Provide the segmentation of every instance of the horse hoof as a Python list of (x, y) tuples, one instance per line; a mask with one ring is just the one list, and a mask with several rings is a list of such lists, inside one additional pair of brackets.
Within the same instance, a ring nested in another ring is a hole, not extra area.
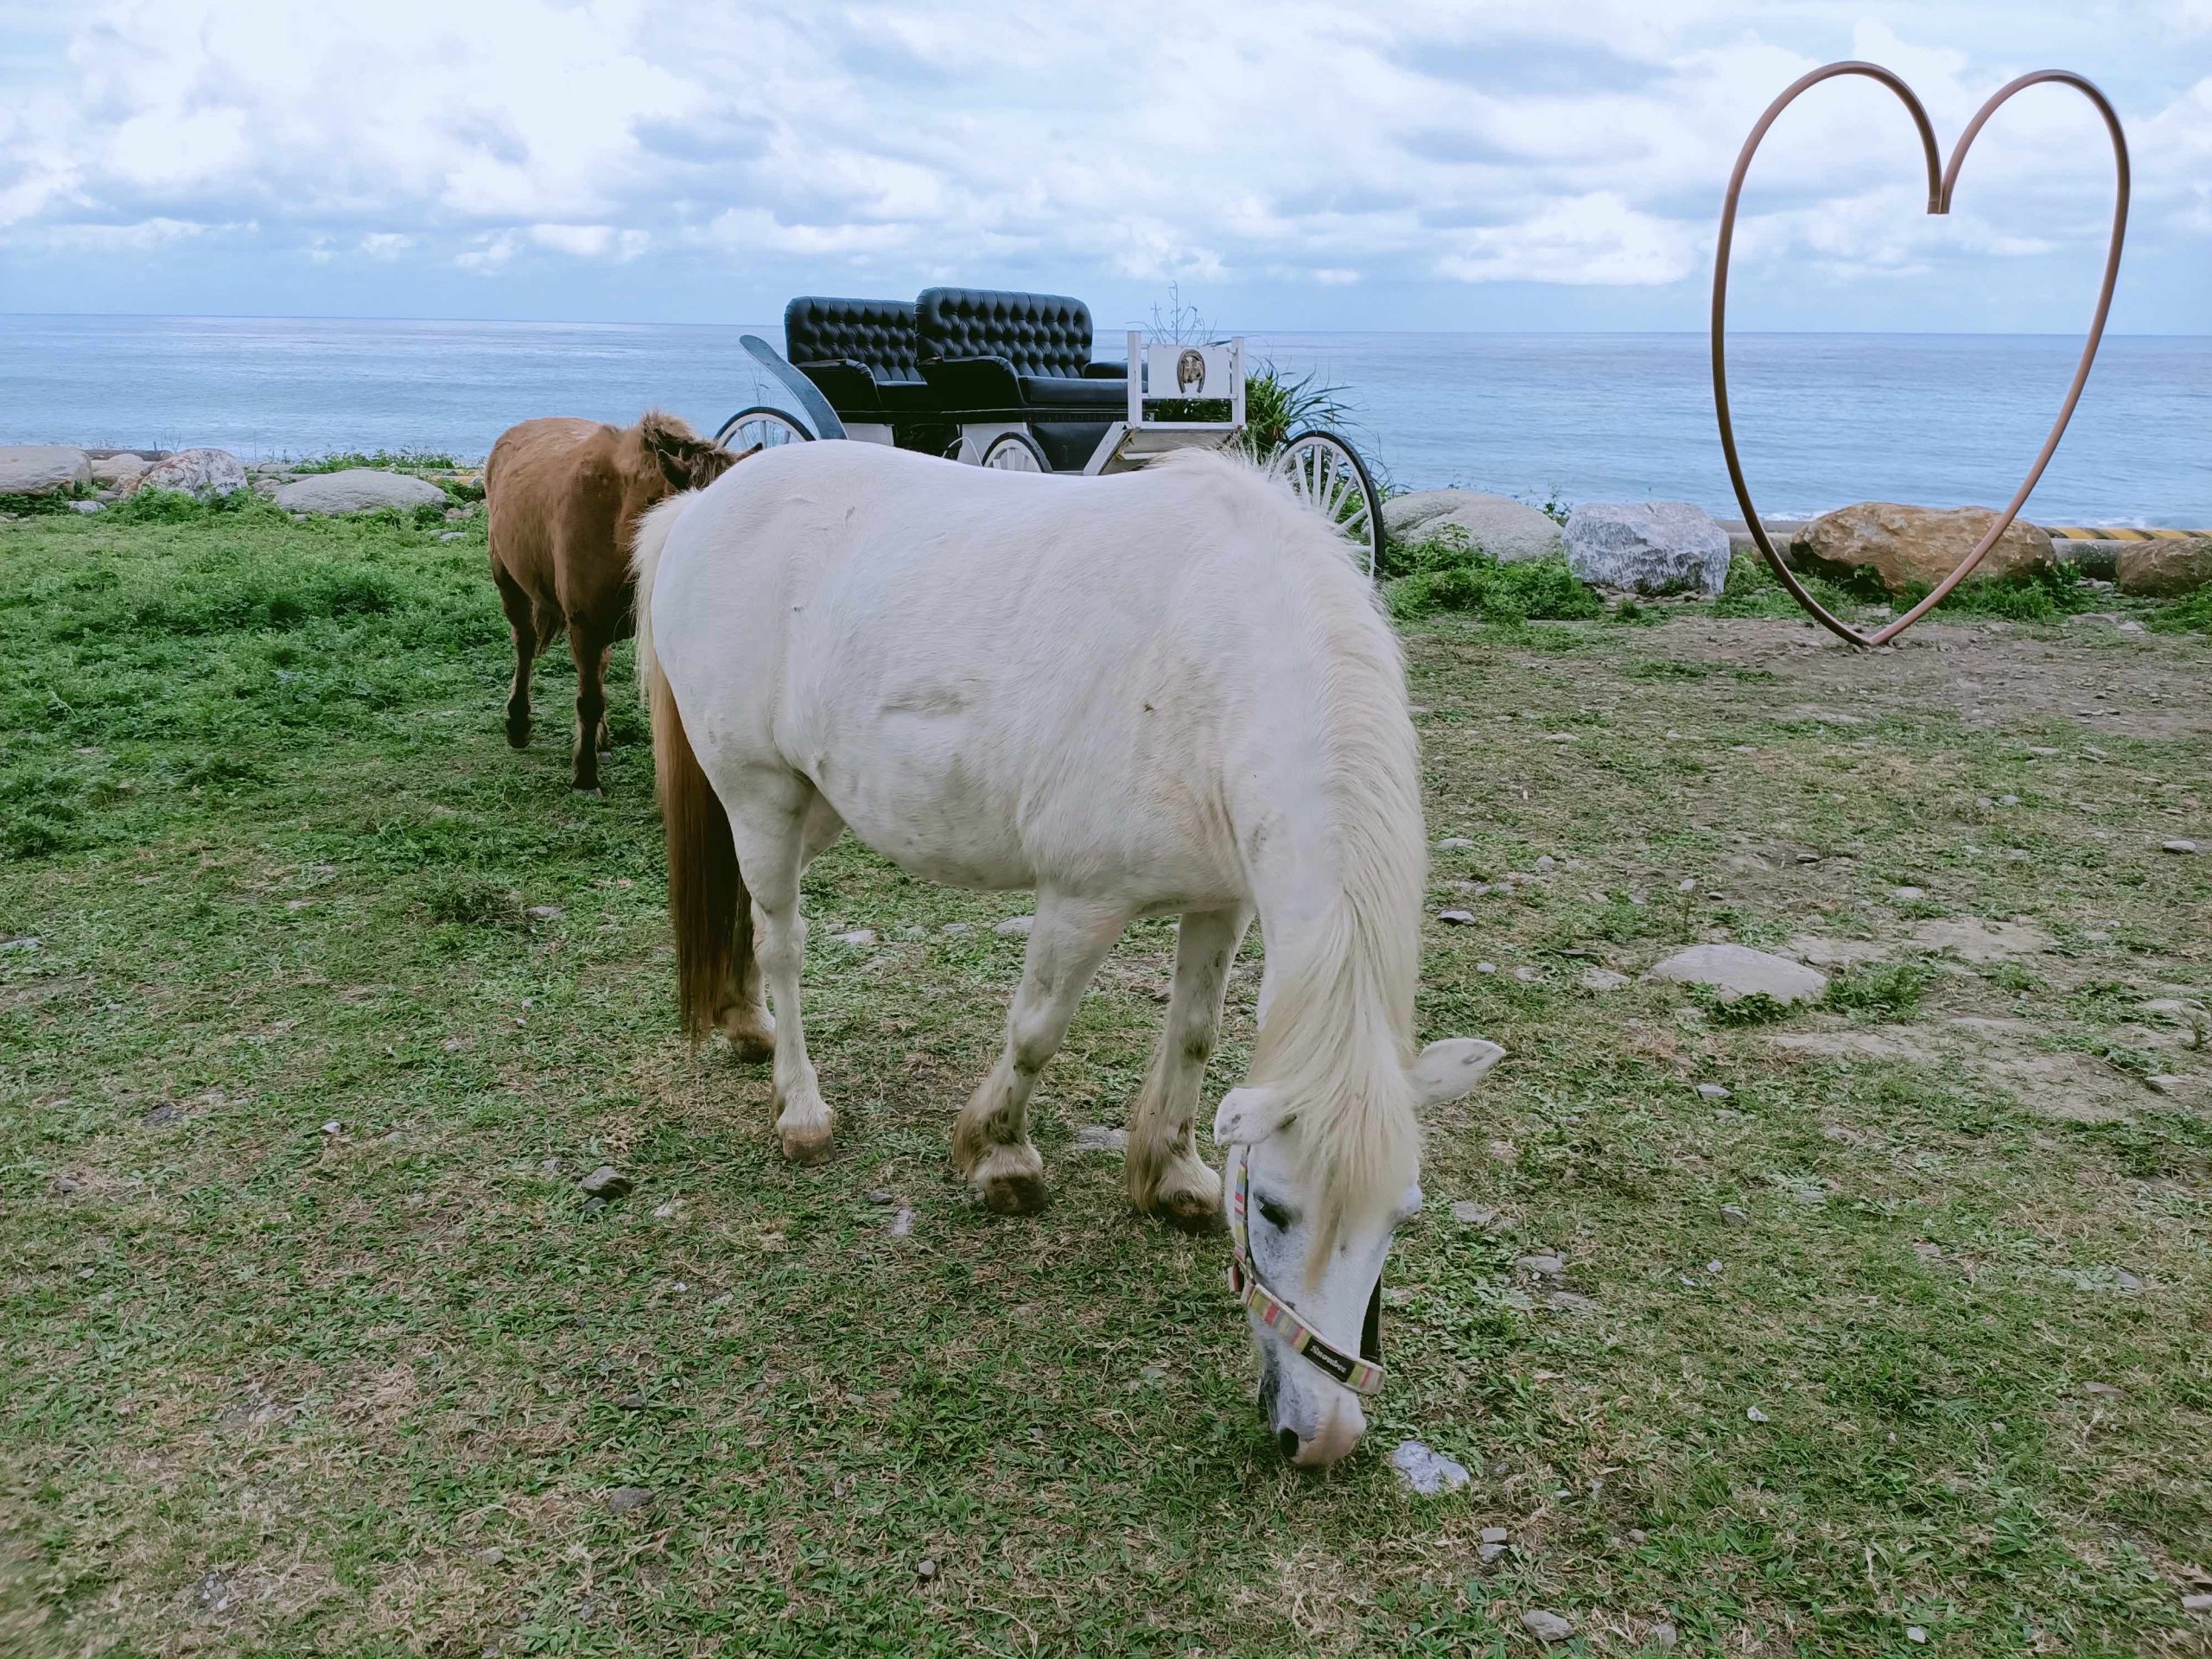
[(518, 725), (512, 722), (506, 728), (505, 736), (510, 747), (518, 749), (527, 748), (531, 739), (531, 730), (527, 721)]
[(752, 1064), (772, 1062), (775, 1052), (772, 1037), (766, 1039), (748, 1037), (733, 1039), (733, 1046), (737, 1058), (741, 1062)]
[(579, 796), (594, 799), (604, 799), (604, 790), (596, 784), (588, 785), (575, 782), (572, 785), (572, 792)]
[(1210, 1199), (1203, 1195), (1184, 1193), (1169, 1198), (1165, 1195), (1153, 1206), (1152, 1213), (1162, 1222), (1190, 1235), (1206, 1236), (1225, 1231), (1225, 1222), (1217, 1199)]
[(779, 1130), (782, 1152), (786, 1160), (798, 1165), (810, 1165), (823, 1161), (830, 1154), (833, 1137), (830, 1125), (825, 1124), (817, 1127)]
[(1036, 1214), (1045, 1207), (1048, 1189), (1041, 1174), (1025, 1171), (996, 1175), (983, 1182), (981, 1193), (988, 1208), (999, 1214), (1012, 1215)]

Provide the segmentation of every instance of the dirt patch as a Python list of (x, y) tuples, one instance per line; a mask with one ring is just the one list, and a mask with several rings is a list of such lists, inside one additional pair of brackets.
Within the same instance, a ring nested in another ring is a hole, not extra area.
[(1932, 1066), (1954, 1059), (2010, 1092), (2030, 1111), (2056, 1121), (2088, 1122), (2120, 1122), (2139, 1101), (2136, 1084), (2092, 1055), (2070, 1051), (2044, 1052), (2030, 1046), (2041, 1028), (2028, 1020), (1964, 1015), (1934, 1026), (1781, 1033), (1769, 1039), (1770, 1046), (1782, 1053), (1821, 1059), (1899, 1062)]
[(2056, 942), (2049, 933), (2031, 924), (2018, 922), (1993, 922), (1974, 918), (1945, 918), (1923, 920), (1916, 926), (1913, 936), (1918, 944), (1932, 950), (1952, 953), (1966, 962), (1992, 963), (2019, 959), (2049, 951)]

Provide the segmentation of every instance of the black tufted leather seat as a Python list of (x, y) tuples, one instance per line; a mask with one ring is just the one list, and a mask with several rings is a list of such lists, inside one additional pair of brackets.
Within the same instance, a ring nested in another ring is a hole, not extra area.
[(1093, 325), (1087, 306), (1073, 297), (1035, 293), (932, 287), (919, 296), (915, 324), (922, 375), (939, 391), (947, 411), (998, 411), (1035, 417), (1103, 423), (1127, 404), (1126, 365), (1092, 363)]
[(918, 355), (915, 304), (910, 302), (810, 296), (792, 299), (785, 309), (786, 359), (814, 381), (842, 418), (868, 422), (936, 414), (941, 401), (923, 378)]

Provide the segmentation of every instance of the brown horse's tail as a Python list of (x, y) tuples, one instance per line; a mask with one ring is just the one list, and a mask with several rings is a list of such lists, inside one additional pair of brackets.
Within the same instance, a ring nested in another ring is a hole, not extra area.
[(669, 907), (676, 941), (680, 1025), (695, 1044), (709, 1035), (734, 1001), (741, 1001), (755, 978), (749, 895), (741, 874), (728, 815), (693, 751), (671, 689), (651, 646), (650, 605), (660, 552), (687, 499), (679, 497), (655, 509), (641, 524), (636, 542), (640, 681), (650, 709), (658, 796), (664, 821)]

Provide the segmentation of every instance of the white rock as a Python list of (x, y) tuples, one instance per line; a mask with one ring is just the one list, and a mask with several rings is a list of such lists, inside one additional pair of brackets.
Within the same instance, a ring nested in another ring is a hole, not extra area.
[(839, 933), (834, 936), (837, 942), (852, 946), (864, 946), (875, 944), (878, 941), (878, 936), (873, 930), (860, 928)]
[(1475, 844), (1471, 838), (1458, 836), (1443, 838), (1435, 844), (1439, 851), (1459, 850), (1471, 848)]
[(63, 445), (16, 445), (0, 447), (0, 494), (41, 495), (67, 490), (73, 486), (88, 486), (95, 481), (91, 462), (82, 449)]
[(1908, 1626), (1906, 1633), (1908, 1639), (1916, 1644), (1925, 1644), (1929, 1639), (1929, 1631), (1923, 1627), (1916, 1625)]
[(1452, 1202), (1450, 1211), (1455, 1220), (1467, 1225), (1487, 1229), (1497, 1220), (1497, 1211), (1471, 1199)]
[(1479, 1541), (1485, 1543), (1503, 1544), (1510, 1541), (1510, 1529), (1501, 1526), (1482, 1528), (1478, 1535)]
[(1916, 900), (1925, 896), (1923, 889), (1913, 886), (1903, 886), (1893, 889), (1892, 897), (1900, 901), (1910, 901)]
[(2180, 1077), (2170, 1074), (2153, 1074), (2145, 1077), (2144, 1080), (2146, 1086), (2158, 1094), (2171, 1096), (2181, 1092), (2184, 1084)]
[(427, 504), (443, 505), (447, 499), (444, 492), (427, 480), (408, 474), (369, 468), (354, 468), (302, 477), (277, 489), (273, 497), (277, 505), (289, 511), (314, 514), (340, 514), (391, 507), (404, 510)]
[(1731, 1099), (1731, 1092), (1724, 1086), (1711, 1083), (1701, 1083), (1696, 1085), (1695, 1091), (1700, 1098), (1715, 1101)]
[(2161, 850), (2167, 853), (2184, 855), (2196, 854), (2199, 849), (2196, 842), (2192, 840), (2175, 837), (2161, 843)]
[(1033, 929), (1035, 918), (1032, 914), (1005, 919), (995, 925), (992, 930), (995, 934), (1009, 937), (1020, 937), (1028, 935)]
[(1465, 1466), (1414, 1440), (1401, 1441), (1390, 1454), (1390, 1462), (1406, 1484), (1416, 1493), (1431, 1495), (1462, 1488), (1472, 1478)]
[(1769, 1416), (1756, 1406), (1747, 1407), (1745, 1413), (1746, 1420), (1756, 1424), (1762, 1424), (1770, 1421)]
[(1394, 541), (1413, 544), (1435, 539), (1450, 526), (1464, 533), (1471, 544), (1505, 563), (1562, 555), (1566, 549), (1558, 524), (1540, 510), (1510, 498), (1466, 490), (1442, 489), (1412, 492), (1391, 499), (1383, 507), (1384, 526)]
[(1587, 504), (1574, 510), (1563, 531), (1570, 567), (1577, 576), (1592, 585), (1655, 594), (1688, 590), (1718, 595), (1725, 582), (1732, 555), (1727, 531), (1701, 509), (1686, 503), (1655, 502), (1638, 504)]
[(1495, 975), (1497, 970), (1496, 963), (1485, 961), (1478, 961), (1476, 964), (1476, 971), (1482, 975)]
[(1119, 1127), (1092, 1124), (1078, 1127), (1073, 1138), (1072, 1150), (1077, 1154), (1121, 1151), (1126, 1148), (1128, 1137), (1126, 1129)]
[(1440, 911), (1437, 914), (1437, 920), (1448, 925), (1471, 925), (1477, 919), (1472, 912), (1464, 909), (1452, 908)]
[(1800, 963), (1734, 944), (1705, 944), (1688, 948), (1659, 963), (1649, 970), (1649, 977), (1710, 987), (1730, 999), (1763, 994), (1783, 1004), (1817, 1000), (1826, 994), (1827, 981), (1823, 974)]
[(81, 514), (94, 514), (105, 511), (105, 502), (96, 500), (74, 500), (67, 504), (70, 510)]
[(154, 464), (141, 476), (137, 488), (179, 491), (203, 500), (231, 494), (248, 486), (245, 468), (237, 457), (226, 450), (203, 448), (179, 451)]
[(2212, 1613), (2212, 1593), (2195, 1593), (2183, 1596), (2181, 1605), (2183, 1611), (2192, 1613)]
[(1534, 1609), (1522, 1612), (1521, 1622), (1532, 1636), (1548, 1645), (1564, 1643), (1573, 1636), (1573, 1626), (1568, 1619), (1548, 1610)]

